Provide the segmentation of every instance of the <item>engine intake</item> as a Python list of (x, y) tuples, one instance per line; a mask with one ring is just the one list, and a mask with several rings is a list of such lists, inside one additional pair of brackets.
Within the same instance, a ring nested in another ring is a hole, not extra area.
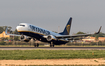
[(23, 35), (20, 37), (21, 41), (29, 42), (31, 39), (30, 37)]
[(52, 39), (51, 35), (50, 37), (49, 35), (47, 38), (48, 41), (51, 41)]
[(55, 36), (51, 35), (47, 36), (46, 37), (47, 41), (51, 41), (52, 39), (56, 39)]

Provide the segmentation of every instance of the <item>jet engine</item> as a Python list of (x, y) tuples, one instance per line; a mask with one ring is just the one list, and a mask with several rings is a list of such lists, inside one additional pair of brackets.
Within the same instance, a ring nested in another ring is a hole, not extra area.
[(52, 39), (56, 39), (56, 37), (52, 35), (47, 35), (49, 36), (45, 36), (43, 37), (47, 39), (47, 41), (51, 41)]
[(23, 35), (19, 38), (23, 41), (28, 42), (32, 39), (30, 37)]

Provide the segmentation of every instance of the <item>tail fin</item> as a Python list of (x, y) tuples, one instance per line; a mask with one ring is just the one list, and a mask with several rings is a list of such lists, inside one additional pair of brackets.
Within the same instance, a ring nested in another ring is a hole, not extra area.
[(70, 18), (63, 32), (62, 32), (58, 34), (65, 35), (69, 35), (70, 31), (71, 24), (72, 20), (72, 18)]

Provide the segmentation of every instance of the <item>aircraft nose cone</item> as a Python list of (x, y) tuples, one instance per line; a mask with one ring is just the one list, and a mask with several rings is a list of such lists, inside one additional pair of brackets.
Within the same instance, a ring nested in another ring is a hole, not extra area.
[(19, 26), (18, 27), (17, 25), (16, 30), (19, 31)]

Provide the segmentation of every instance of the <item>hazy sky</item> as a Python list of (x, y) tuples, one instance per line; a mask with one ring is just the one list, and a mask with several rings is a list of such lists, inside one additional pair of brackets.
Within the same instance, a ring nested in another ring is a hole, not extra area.
[(88, 33), (92, 33), (96, 31), (98, 31), (99, 27), (102, 26), (102, 28), (101, 32), (104, 32), (105, 34), (105, 0), (0, 0), (0, 26), (12, 26), (13, 29), (15, 29), (18, 24), (22, 22), (23, 23), (28, 23), (33, 24), (40, 27), (53, 31), (58, 31), (58, 25), (59, 27), (60, 25), (60, 29), (59, 31), (63, 31), (65, 26), (71, 16), (73, 18), (72, 22), (71, 33), (72, 34), (77, 32), (80, 31)]

